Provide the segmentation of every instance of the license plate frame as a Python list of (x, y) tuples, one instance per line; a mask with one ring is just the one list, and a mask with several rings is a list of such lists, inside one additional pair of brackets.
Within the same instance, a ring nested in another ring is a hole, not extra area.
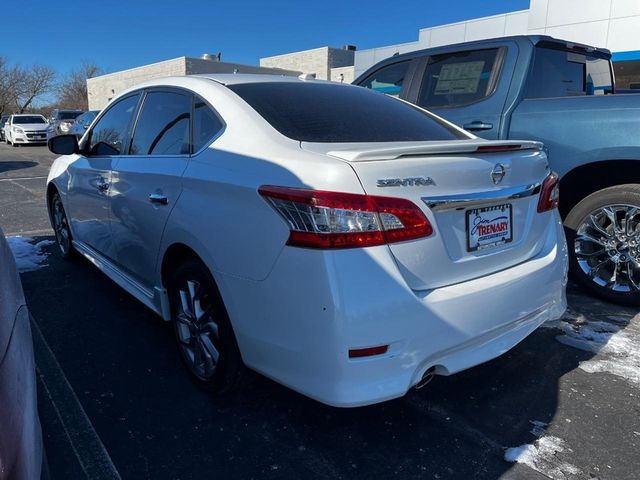
[[(465, 209), (465, 231), (467, 252), (473, 252), (493, 248), (513, 242), (513, 206), (509, 203), (504, 204), (481, 206)], [(496, 231), (481, 234), (483, 227)], [(501, 227), (506, 229), (503, 236), (497, 229)], [(499, 223), (507, 221), (505, 228)], [(485, 214), (484, 218), (481, 214)], [(485, 238), (484, 242), (481, 238)]]

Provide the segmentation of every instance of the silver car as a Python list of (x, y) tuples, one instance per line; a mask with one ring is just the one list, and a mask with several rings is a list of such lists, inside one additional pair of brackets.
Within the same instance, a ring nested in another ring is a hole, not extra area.
[(38, 479), (41, 475), (43, 455), (42, 437), (37, 408), (35, 364), (29, 314), (14, 259), (3, 233), (0, 228), (0, 479)]
[(80, 140), (88, 128), (96, 117), (100, 112), (100, 110), (93, 110), (85, 112), (76, 118), (74, 123), (69, 130), (69, 134), (73, 134)]
[(47, 138), (52, 138), (59, 135), (69, 134), (76, 118), (84, 112), (81, 110), (65, 110), (57, 109), (52, 112), (52, 114), (49, 120), (49, 126), (47, 132)]
[(6, 125), (9, 120), (10, 115), (4, 115), (0, 117), (0, 139), (1, 141), (5, 141), (5, 134), (4, 129), (5, 123)]

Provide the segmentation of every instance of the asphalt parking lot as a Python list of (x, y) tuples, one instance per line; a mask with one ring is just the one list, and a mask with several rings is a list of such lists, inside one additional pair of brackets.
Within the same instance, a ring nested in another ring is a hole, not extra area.
[[(290, 478), (575, 479), (636, 479), (640, 477), (640, 318), (637, 310), (606, 304), (584, 296), (571, 285), (569, 310), (562, 321), (541, 328), (510, 352), (493, 361), (451, 377), (438, 377), (423, 389), (391, 402), (357, 409), (336, 409), (314, 402), (256, 374), (250, 374), (241, 390), (216, 400), (192, 386), (178, 360), (171, 329), (85, 261), (63, 262), (51, 246), (45, 267), (21, 276), (34, 321), (36, 356), (39, 370), (41, 417), (52, 478)], [(51, 238), (44, 202), (46, 176), (53, 157), (44, 147), (13, 148), (0, 143), (0, 225), (6, 234)], [(507, 462), (504, 455), (518, 453), (507, 449), (529, 444), (518, 463)]]

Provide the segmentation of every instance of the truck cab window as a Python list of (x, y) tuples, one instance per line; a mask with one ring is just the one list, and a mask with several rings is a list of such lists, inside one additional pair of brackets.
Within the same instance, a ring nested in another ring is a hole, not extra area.
[(571, 51), (541, 47), (536, 47), (532, 70), (527, 83), (526, 98), (547, 98), (573, 96), (602, 95), (613, 93), (613, 85), (610, 64), (607, 59)]
[(400, 95), (402, 87), (410, 62), (411, 61), (403, 61), (386, 66), (378, 70), (366, 78), (360, 85), (370, 89), (396, 97)]
[(418, 102), (421, 107), (447, 107), (460, 106), (481, 100), (493, 93), (497, 77), (498, 63), (498, 49), (484, 49), (443, 54), (430, 57), (425, 72)]

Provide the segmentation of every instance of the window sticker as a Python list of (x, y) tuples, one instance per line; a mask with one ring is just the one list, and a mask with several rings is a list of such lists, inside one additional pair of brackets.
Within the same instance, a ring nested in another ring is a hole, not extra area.
[(485, 61), (481, 60), (480, 61), (466, 62), (443, 65), (440, 71), (434, 93), (434, 95), (469, 94), (477, 93), (483, 70), (485, 65)]

